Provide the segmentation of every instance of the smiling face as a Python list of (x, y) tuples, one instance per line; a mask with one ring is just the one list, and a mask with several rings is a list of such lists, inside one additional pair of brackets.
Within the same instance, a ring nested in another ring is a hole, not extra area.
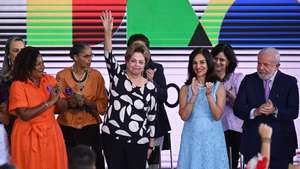
[(229, 61), (225, 55), (224, 52), (221, 52), (218, 54), (213, 58), (214, 68), (216, 72), (221, 72), (226, 73), (226, 69), (229, 64)]
[(139, 52), (135, 52), (129, 59), (126, 64), (127, 72), (136, 76), (142, 76), (142, 74), (144, 71), (146, 61), (145, 60), (145, 56), (143, 54)]
[(81, 50), (79, 54), (75, 55), (74, 56), (75, 64), (76, 62), (77, 66), (83, 69), (90, 68), (92, 60), (93, 55), (92, 53), (92, 49), (90, 47), (86, 47)]
[(43, 76), (45, 67), (44, 64), (43, 60), (41, 55), (40, 55), (36, 58), (36, 62), (34, 68), (31, 72), (31, 78), (34, 79), (39, 79)]
[(208, 69), (207, 63), (205, 57), (201, 54), (197, 54), (194, 58), (192, 64), (193, 70), (195, 73), (197, 77), (198, 78), (205, 77)]
[(23, 41), (13, 41), (10, 43), (8, 56), (10, 60), (13, 63), (14, 62), (17, 55), (25, 46)]

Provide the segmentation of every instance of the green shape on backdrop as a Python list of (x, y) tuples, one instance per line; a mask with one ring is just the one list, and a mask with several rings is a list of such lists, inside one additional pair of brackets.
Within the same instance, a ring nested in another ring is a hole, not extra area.
[(147, 0), (143, 1), (137, 0), (128, 0), (127, 5), (127, 36), (137, 33), (143, 33), (149, 38), (151, 46), (188, 46), (191, 39), (199, 22), (197, 17), (191, 5), (188, 0)]
[[(53, 9), (38, 11), (40, 6), (35, 6), (27, 10), (27, 44), (33, 46), (72, 46), (72, 10), (57, 10)], [(49, 8), (53, 8), (53, 4), (48, 4)], [(72, 4), (68, 4), (70, 5), (66, 7), (71, 9)]]

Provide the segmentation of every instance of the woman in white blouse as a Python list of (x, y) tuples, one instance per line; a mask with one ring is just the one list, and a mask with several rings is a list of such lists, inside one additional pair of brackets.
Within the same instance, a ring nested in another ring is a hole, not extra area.
[(156, 101), (155, 97), (156, 93), (156, 89), (154, 84), (143, 77), (145, 66), (149, 60), (150, 54), (148, 48), (140, 43), (136, 43), (128, 47), (125, 56), (126, 70), (122, 70), (116, 60), (112, 53), (112, 37), (113, 19), (110, 11), (106, 11), (101, 18), (102, 19), (105, 33), (105, 39), (104, 43), (105, 57), (110, 80), (109, 99), (109, 104), (107, 112), (104, 118), (104, 123), (102, 128), (104, 143), (104, 152), (109, 169), (142, 169), (146, 167), (146, 160), (150, 155), (154, 146), (156, 107)]

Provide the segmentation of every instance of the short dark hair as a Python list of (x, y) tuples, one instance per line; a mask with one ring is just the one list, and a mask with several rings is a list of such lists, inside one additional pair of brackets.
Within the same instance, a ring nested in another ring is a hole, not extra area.
[(96, 162), (96, 158), (95, 154), (91, 148), (85, 145), (77, 145), (77, 146), (71, 149), (69, 157), (69, 169), (93, 169), (93, 165), (94, 167)]
[(73, 61), (74, 59), (74, 55), (78, 55), (83, 49), (90, 48), (90, 46), (86, 44), (82, 43), (76, 43), (71, 47), (70, 52), (70, 56)]
[(227, 79), (230, 74), (234, 72), (238, 64), (238, 61), (234, 52), (233, 48), (228, 44), (219, 44), (212, 48), (211, 54), (213, 58), (220, 53), (223, 52), (226, 58), (228, 59), (229, 63), (226, 69), (226, 74), (224, 79)]
[(150, 53), (149, 48), (148, 48), (143, 44), (138, 43), (134, 43), (128, 47), (125, 55), (125, 59), (126, 63), (129, 61), (133, 54), (137, 52), (142, 53), (145, 58), (145, 65), (147, 65), (150, 60)]
[(13, 76), (13, 80), (26, 81), (29, 77), (32, 70), (34, 70), (37, 59), (37, 58), (40, 54), (39, 50), (38, 49), (34, 47), (29, 46), (24, 48), (17, 54), (15, 61), (13, 70), (12, 74)]
[(148, 48), (150, 47), (150, 43), (148, 38), (143, 34), (134, 34), (130, 36), (127, 42), (127, 47), (131, 46), (134, 42), (139, 41), (143, 41)]
[(206, 61), (207, 65), (207, 71), (206, 75), (205, 82), (215, 82), (220, 79), (216, 76), (216, 75), (214, 71), (214, 67), (213, 63), (212, 58), (208, 50), (204, 48), (195, 48), (189, 56), (188, 69), (188, 77), (185, 83), (186, 85), (190, 85), (192, 82), (193, 77), (196, 77), (196, 74), (193, 69), (193, 61), (196, 56), (196, 55), (201, 54), (203, 55)]

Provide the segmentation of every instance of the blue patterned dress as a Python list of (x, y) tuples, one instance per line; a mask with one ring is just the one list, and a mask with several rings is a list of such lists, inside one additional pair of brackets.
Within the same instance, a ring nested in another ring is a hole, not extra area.
[[(229, 164), (226, 149), (225, 140), (222, 126), (221, 121), (216, 121), (213, 117), (209, 107), (207, 99), (205, 95), (205, 87), (199, 87), (199, 92), (191, 114), (188, 120), (184, 124), (181, 138), (181, 142), (177, 169), (229, 169)], [(216, 82), (213, 88), (213, 96), (216, 101), (216, 92), (219, 86), (220, 86), (220, 82)], [(192, 93), (190, 85), (188, 88), (188, 97), (190, 100)]]

